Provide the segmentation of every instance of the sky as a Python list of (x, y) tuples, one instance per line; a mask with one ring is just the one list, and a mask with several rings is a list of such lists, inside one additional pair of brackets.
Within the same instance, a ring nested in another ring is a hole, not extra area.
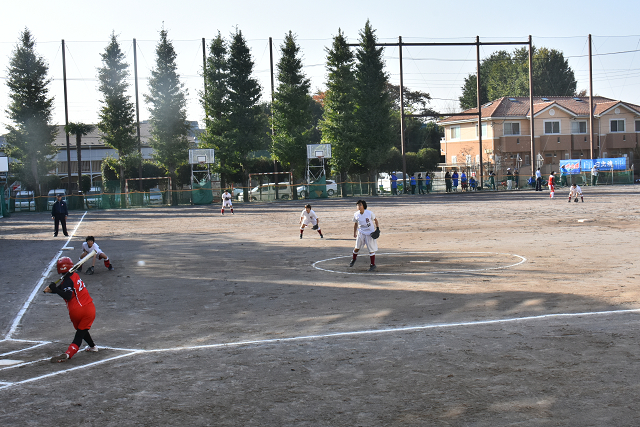
[[(286, 33), (293, 32), (301, 49), (305, 74), (310, 78), (313, 92), (324, 89), (326, 78), (326, 49), (340, 28), (351, 43), (356, 43), (368, 18), (380, 42), (395, 43), (400, 35), (404, 42), (474, 42), (477, 35), (481, 42), (526, 42), (531, 34), (535, 46), (561, 50), (575, 73), (578, 91), (589, 89), (588, 70), (588, 34), (593, 36), (593, 94), (640, 105), (640, 30), (637, 25), (640, 3), (632, 0), (607, 2), (587, 0), (520, 2), (498, 0), (483, 2), (462, 0), (449, 2), (427, 0), (398, 2), (334, 0), (307, 2), (286, 0), (218, 2), (195, 0), (170, 1), (156, 0), (93, 2), (70, 0), (63, 2), (33, 0), (28, 2), (4, 2), (0, 18), (0, 135), (6, 133), (9, 120), (6, 114), (9, 98), (6, 84), (8, 63), (21, 33), (27, 27), (36, 39), (36, 51), (49, 65), (50, 95), (55, 98), (52, 124), (65, 124), (61, 39), (65, 40), (68, 106), (69, 121), (96, 124), (102, 95), (98, 90), (97, 70), (111, 34), (115, 32), (131, 68), (130, 94), (134, 100), (133, 69), (133, 39), (137, 39), (138, 77), (141, 120), (149, 119), (149, 112), (143, 101), (143, 94), (148, 92), (148, 79), (155, 63), (155, 48), (163, 25), (176, 50), (178, 71), (188, 93), (187, 114), (189, 120), (203, 122), (204, 114), (199, 102), (199, 94), (202, 90), (202, 37), (208, 46), (219, 31), (227, 41), (236, 28), (243, 32), (255, 63), (254, 74), (262, 86), (264, 100), (270, 99), (270, 72), (269, 37), (273, 38), (274, 65), (279, 60), (281, 44)], [(476, 70), (476, 46), (436, 47), (403, 47), (404, 86), (429, 93), (432, 98), (430, 107), (441, 112), (458, 111), (463, 79)], [(391, 83), (399, 84), (399, 47), (386, 47), (383, 52)], [(511, 51), (518, 46), (480, 46), (481, 60), (500, 48)]]

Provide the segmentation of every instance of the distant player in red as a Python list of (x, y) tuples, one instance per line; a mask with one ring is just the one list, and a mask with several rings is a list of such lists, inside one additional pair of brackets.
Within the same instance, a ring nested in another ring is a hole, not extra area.
[[(51, 358), (51, 362), (64, 362), (74, 356), (77, 352), (84, 339), (88, 345), (84, 351), (97, 352), (98, 348), (93, 341), (90, 335), (89, 331), (95, 318), (95, 307), (91, 297), (83, 281), (77, 273), (74, 272), (69, 275), (65, 275), (60, 285), (56, 285), (53, 281), (48, 287), (43, 290), (47, 293), (56, 293), (62, 297), (66, 302), (70, 318), (76, 331), (75, 337), (65, 353)], [(73, 266), (72, 258), (64, 257), (57, 260), (57, 270), (59, 274), (68, 273)]]
[(552, 171), (549, 177), (548, 184), (550, 192), (550, 198), (554, 198), (555, 188), (555, 173), (556, 172)]

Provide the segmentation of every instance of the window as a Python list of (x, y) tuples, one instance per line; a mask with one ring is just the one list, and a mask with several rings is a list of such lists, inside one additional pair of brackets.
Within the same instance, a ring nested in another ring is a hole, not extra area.
[(466, 164), (471, 164), (472, 156), (470, 155), (466, 155)]
[(614, 119), (610, 121), (610, 132), (625, 132), (625, 123), (624, 119)]
[(504, 135), (520, 135), (520, 123), (518, 122), (513, 122), (511, 123), (505, 123), (504, 126)]
[(572, 134), (582, 134), (587, 133), (587, 122), (585, 121), (573, 121), (572, 123), (571, 121), (572, 129)]
[(640, 132), (640, 120), (636, 120), (635, 123), (635, 130), (636, 132)]
[(460, 126), (452, 126), (450, 130), (451, 130), (450, 139), (459, 139), (460, 137)]
[[(482, 135), (483, 137), (487, 136), (487, 123), (482, 123)], [(475, 125), (476, 137), (478, 137), (478, 126), (477, 124)]]
[(525, 165), (529, 165), (531, 164), (530, 161), (530, 157), (529, 155), (525, 155)]
[(560, 122), (558, 121), (545, 121), (544, 124), (544, 133), (547, 134), (559, 134), (560, 132)]
[(457, 164), (457, 156), (452, 156), (451, 159), (452, 164)]

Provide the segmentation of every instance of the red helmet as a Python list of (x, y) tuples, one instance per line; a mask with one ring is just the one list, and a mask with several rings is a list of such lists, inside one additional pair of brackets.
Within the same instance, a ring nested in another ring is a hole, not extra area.
[(74, 265), (72, 260), (68, 257), (61, 257), (57, 262), (57, 270), (59, 274), (65, 273), (69, 271), (73, 266)]

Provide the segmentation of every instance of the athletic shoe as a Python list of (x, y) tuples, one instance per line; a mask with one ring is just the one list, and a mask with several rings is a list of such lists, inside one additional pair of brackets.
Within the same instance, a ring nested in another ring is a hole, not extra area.
[(114, 268), (111, 264), (108, 268), (109, 271), (113, 271), (114, 269)]
[(62, 353), (61, 355), (52, 357), (50, 360), (53, 363), (57, 363), (64, 362), (69, 359), (68, 354), (66, 353)]
[(323, 236), (324, 235), (320, 234), (320, 237), (323, 238)]
[(93, 267), (89, 267), (86, 272), (87, 275), (91, 275), (94, 274), (94, 267), (92, 266)]
[(88, 346), (87, 345), (83, 351), (88, 352), (97, 352), (99, 351), (97, 346), (92, 347)]
[(300, 237), (301, 240), (303, 238), (303, 234), (301, 232)]
[(369, 270), (367, 271), (371, 272), (376, 270), (377, 269), (376, 265), (370, 265)]
[(54, 232), (53, 237), (57, 237), (57, 233), (55, 233)]
[(349, 267), (353, 267), (353, 264), (354, 266), (356, 260), (354, 259), (352, 259), (349, 264)]

